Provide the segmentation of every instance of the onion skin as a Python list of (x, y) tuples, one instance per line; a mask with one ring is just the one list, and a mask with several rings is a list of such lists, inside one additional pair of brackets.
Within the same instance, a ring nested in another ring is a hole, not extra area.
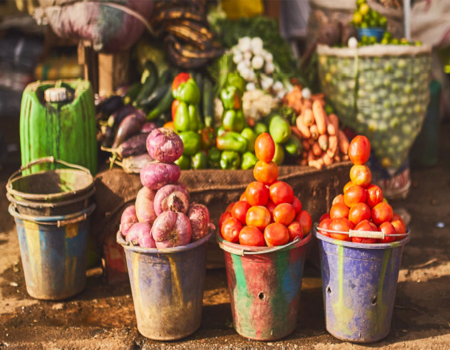
[(159, 128), (152, 131), (148, 137), (146, 143), (147, 148), (148, 152), (152, 158), (160, 162), (167, 163), (172, 163), (181, 157), (184, 149), (183, 143), (180, 137), (172, 130), (165, 128)]
[(175, 164), (159, 163), (152, 163), (143, 166), (140, 173), (140, 177), (142, 185), (152, 190), (158, 190), (162, 187), (168, 184), (172, 184), (177, 182), (180, 176), (181, 172), (179, 166)]
[(167, 248), (186, 245), (191, 241), (191, 227), (189, 219), (185, 214), (168, 211), (158, 216), (154, 223), (152, 230), (152, 235), (155, 241), (156, 248)]
[(184, 214), (188, 213), (189, 205), (189, 194), (185, 187), (178, 184), (173, 185), (167, 185), (163, 187), (156, 193), (154, 201), (154, 207), (156, 215), (158, 216), (162, 213), (168, 211), (180, 212)]
[(123, 212), (121, 218), (120, 227), (120, 231), (122, 235), (126, 237), (130, 229), (134, 224), (138, 222), (138, 219), (136, 213), (136, 209), (134, 205), (130, 206), (128, 206)]
[(152, 228), (151, 224), (140, 222), (133, 225), (130, 229), (125, 240), (135, 246), (139, 246), (143, 248), (156, 248), (155, 242), (151, 234)]
[(190, 208), (188, 213), (188, 217), (190, 221), (192, 234), (191, 238), (192, 242), (196, 241), (206, 236), (209, 232), (211, 224), (210, 223), (210, 216), (209, 211), (205, 205), (199, 204), (194, 203)]
[(136, 211), (136, 216), (139, 222), (143, 222), (153, 224), (157, 216), (154, 209), (154, 200), (156, 193), (156, 191), (148, 189), (147, 187), (143, 187), (138, 193), (136, 199), (135, 205)]

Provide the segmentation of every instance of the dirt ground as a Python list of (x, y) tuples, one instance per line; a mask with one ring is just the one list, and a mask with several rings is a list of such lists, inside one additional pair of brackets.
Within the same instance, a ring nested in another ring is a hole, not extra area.
[[(100, 268), (89, 270), (87, 286), (83, 293), (65, 302), (48, 302), (34, 300), (27, 295), (21, 263), (18, 242), (13, 219), (8, 214), (4, 188), (7, 174), (2, 174), (0, 184), (0, 349), (92, 349), (217, 348), (227, 349), (238, 348), (329, 349), (350, 349), (364, 347), (339, 341), (327, 333), (324, 320), (320, 272), (311, 264), (306, 266), (302, 289), (298, 325), (294, 333), (282, 341), (261, 343), (242, 338), (232, 329), (230, 305), (224, 270), (211, 270), (207, 272), (202, 327), (193, 335), (180, 341), (164, 343), (149, 340), (140, 335), (137, 329), (129, 284), (108, 286)], [(420, 349), (450, 349), (450, 124), (442, 128), (440, 162), (437, 167), (412, 171), (413, 184), (408, 200), (392, 202), (394, 208), (406, 208), (412, 216), (411, 224), (412, 238), (404, 251), (390, 335), (385, 340), (368, 346), (373, 347)]]

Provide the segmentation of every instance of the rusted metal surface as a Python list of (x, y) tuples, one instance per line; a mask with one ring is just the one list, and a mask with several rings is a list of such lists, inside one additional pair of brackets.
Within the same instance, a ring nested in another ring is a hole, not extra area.
[[(274, 251), (274, 248), (246, 247), (224, 241), (221, 237), (217, 236), (225, 255), (225, 263), (232, 310), (234, 328), (243, 337), (257, 340), (268, 341), (280, 339), (290, 334), (295, 330), (297, 323), (300, 296), (306, 249), (306, 244), (312, 239), (310, 234), (302, 240), (283, 249)], [(241, 249), (245, 249), (244, 254), (236, 253)]]
[(369, 343), (378, 341), (386, 337), (389, 333), (390, 329), (401, 259), (404, 245), (410, 240), (409, 236), (400, 241), (383, 244), (366, 244), (347, 242), (326, 237), (314, 230), (314, 235), (318, 238), (321, 258), (322, 278), (326, 325), (328, 332), (338, 339), (354, 342)]
[(156, 340), (173, 340), (180, 339), (192, 334), (200, 327), (202, 315), (202, 307), (204, 284), (206, 269), (206, 248), (209, 235), (189, 245), (166, 249), (153, 249), (128, 246), (118, 232), (117, 240), (125, 249), (128, 270), (137, 321), (138, 330), (145, 337)]

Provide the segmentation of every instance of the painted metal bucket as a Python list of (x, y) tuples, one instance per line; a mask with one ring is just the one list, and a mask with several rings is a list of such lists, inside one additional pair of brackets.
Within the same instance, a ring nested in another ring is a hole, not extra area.
[(117, 242), (122, 245), (125, 251), (129, 276), (137, 321), (138, 330), (144, 336), (151, 339), (168, 341), (180, 339), (189, 336), (199, 328), (201, 323), (204, 283), (206, 271), (206, 254), (207, 242), (211, 233), (197, 241), (184, 246), (164, 249), (141, 248), (137, 246), (128, 246), (119, 231), (117, 235)]
[(379, 341), (387, 336), (390, 329), (400, 265), (404, 245), (410, 241), (409, 233), (404, 239), (390, 243), (376, 243), (372, 244), (356, 243), (338, 240), (320, 234), (315, 227), (313, 233), (319, 240), (319, 245), (321, 260), (322, 279), (326, 326), (327, 331), (335, 337), (342, 340), (354, 342), (367, 343)]
[(87, 248), (89, 225), (89, 216), (95, 209), (95, 204), (91, 204), (86, 210), (70, 215), (54, 217), (39, 217), (20, 214), (12, 204), (9, 207), (9, 213), (15, 218), (27, 291), (31, 297), (44, 300), (60, 300), (69, 298), (81, 292), (85, 287), (86, 280)]
[[(92, 201), (95, 190), (93, 177), (88, 169), (83, 167), (58, 160), (53, 157), (45, 157), (36, 160), (22, 167), (11, 175), (6, 186), (8, 200), (14, 204), (20, 214), (42, 216), (50, 216), (65, 215), (78, 212), (88, 208)], [(37, 165), (46, 165), (50, 166), (54, 164), (58, 164), (68, 168), (43, 171), (29, 175), (22, 175), (29, 169)]]
[(230, 295), (234, 329), (243, 337), (262, 341), (270, 341), (280, 339), (292, 333), (296, 329), (298, 315), (300, 295), (307, 243), (311, 240), (311, 233), (301, 240), (297, 240), (286, 245), (272, 248), (262, 247), (249, 247), (227, 242), (218, 233), (217, 238), (220, 247), (224, 250), (228, 284)]

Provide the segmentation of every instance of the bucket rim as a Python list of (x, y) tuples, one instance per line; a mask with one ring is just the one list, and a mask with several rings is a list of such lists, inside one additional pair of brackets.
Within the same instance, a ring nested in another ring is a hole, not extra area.
[(92, 203), (88, 208), (82, 211), (73, 214), (58, 216), (48, 216), (44, 217), (20, 214), (15, 206), (11, 203), (8, 209), (10, 215), (17, 219), (36, 223), (40, 225), (55, 225), (59, 227), (64, 226), (86, 220), (89, 215), (96, 209), (96, 204)]
[(269, 254), (270, 253), (286, 251), (306, 245), (312, 238), (311, 232), (301, 240), (295, 240), (286, 244), (282, 246), (269, 247), (249, 246), (243, 246), (239, 244), (229, 242), (225, 240), (220, 236), (219, 232), (216, 233), (216, 238), (221, 249), (232, 254), (241, 256)]
[(196, 241), (185, 245), (169, 248), (160, 248), (162, 249), (154, 248), (144, 248), (137, 246), (128, 245), (124, 239), (122, 235), (120, 229), (116, 235), (116, 242), (122, 246), (125, 251), (129, 251), (138, 253), (149, 254), (160, 254), (162, 253), (167, 254), (171, 254), (178, 253), (190, 250), (202, 245), (206, 243), (212, 235), (214, 231), (212, 228), (207, 235)]
[[(60, 160), (56, 159), (52, 156), (37, 159), (18, 169), (8, 179), (6, 186), (7, 193), (24, 199), (42, 201), (54, 199), (60, 199), (87, 191), (94, 186), (94, 178), (88, 169), (82, 166), (73, 164)], [(21, 179), (34, 176), (41, 175), (47, 173), (63, 173), (68, 171), (82, 173), (86, 176), (89, 181), (89, 185), (81, 189), (67, 192), (46, 194), (33, 194), (19, 191), (13, 188), (13, 183)], [(45, 164), (48, 163), (58, 163), (72, 169), (61, 168), (63, 169), (45, 170), (24, 176), (21, 173), (35, 165), (41, 164)]]
[(377, 250), (395, 248), (403, 246), (411, 240), (410, 235), (406, 236), (403, 240), (386, 243), (357, 243), (339, 240), (329, 237), (323, 235), (318, 232), (316, 226), (314, 225), (312, 234), (318, 239), (331, 244), (336, 245), (343, 246), (348, 248), (359, 249), (379, 249)]

